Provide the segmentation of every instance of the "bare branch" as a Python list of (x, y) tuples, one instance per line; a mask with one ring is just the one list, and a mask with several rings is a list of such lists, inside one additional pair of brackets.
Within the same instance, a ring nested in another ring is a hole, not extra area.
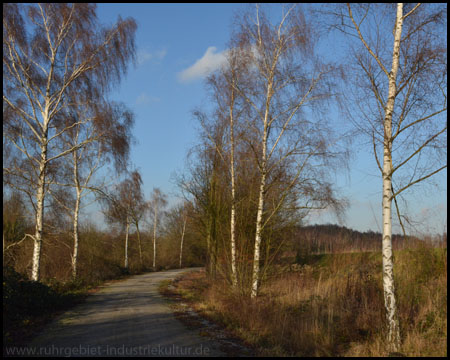
[(415, 184), (427, 179), (443, 170), (443, 169), (447, 168), (447, 165), (445, 165), (440, 168), (420, 178), (415, 180), (416, 181), (411, 182), (405, 186), (400, 189), (396, 191), (396, 193), (391, 196), (391, 200), (392, 199), (397, 196), (402, 192), (410, 187)]
[(374, 53), (365, 40), (361, 33), (359, 25), (354, 20), (350, 4), (348, 2), (347, 4), (348, 11), (352, 22), (353, 22), (354, 26), (358, 33), (360, 39), (366, 48), (373, 57), (377, 62), (385, 74), (389, 77), (389, 73), (384, 66), (378, 56)]
[(422, 3), (418, 3), (413, 9), (403, 16), (403, 20), (414, 12), (421, 4)]

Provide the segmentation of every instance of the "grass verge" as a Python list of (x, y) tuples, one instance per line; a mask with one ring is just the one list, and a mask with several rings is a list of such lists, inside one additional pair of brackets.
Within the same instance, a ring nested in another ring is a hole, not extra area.
[[(329, 254), (302, 260), (302, 265), (291, 271), (267, 280), (256, 300), (232, 292), (226, 282), (217, 279), (213, 282), (207, 279), (204, 272), (188, 274), (174, 283), (175, 293), (200, 314), (208, 319), (220, 324), (230, 332), (255, 348), (259, 356), (389, 356), (384, 339), (385, 327), (381, 266), (381, 253), (350, 253), (345, 254)], [(395, 252), (395, 276), (402, 341), (401, 355), (410, 356), (447, 356), (447, 250), (423, 246), (415, 249), (407, 249)]]
[(203, 310), (201, 306), (203, 294), (208, 290), (209, 285), (203, 270), (199, 271), (189, 272), (173, 280), (167, 280), (160, 283), (159, 291), (164, 297), (170, 301), (170, 305), (177, 319), (183, 323), (187, 328), (195, 330), (202, 336), (214, 339), (220, 346), (220, 350), (227, 354), (228, 357), (247, 356), (253, 357), (258, 355), (254, 348), (240, 338), (236, 336), (219, 321)]

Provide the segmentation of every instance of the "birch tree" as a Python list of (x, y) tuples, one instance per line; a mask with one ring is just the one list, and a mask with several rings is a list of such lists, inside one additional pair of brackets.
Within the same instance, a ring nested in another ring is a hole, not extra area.
[[(260, 174), (258, 196), (251, 291), (252, 299), (257, 296), (260, 279), (260, 268), (261, 248), (264, 228), (286, 201), (290, 190), (298, 186), (298, 193), (304, 201), (304, 208), (324, 208), (331, 204), (337, 205), (331, 185), (319, 173), (312, 175), (314, 163), (318, 169), (330, 164), (337, 156), (331, 154), (330, 128), (311, 115), (315, 104), (325, 105), (323, 100), (332, 98), (330, 75), (336, 72), (336, 68), (320, 62), (314, 54), (314, 48), (317, 37), (302, 10), (295, 5), (282, 12), (281, 20), (274, 26), (257, 5), (255, 14), (243, 16), (238, 32), (232, 36), (236, 39), (235, 45), (240, 47), (247, 58), (241, 71), (245, 72), (244, 81), (237, 82), (234, 87), (239, 95), (247, 102), (253, 113), (246, 123), (248, 130), (247, 141), (252, 149)], [(288, 179), (284, 182), (283, 193), (271, 210), (267, 211), (266, 199), (269, 189), (267, 185), (280, 168), (290, 169)]]
[[(232, 284), (235, 288), (237, 285), (236, 250), (236, 186), (235, 163), (235, 129), (236, 115), (238, 111), (235, 106), (236, 104), (236, 67), (234, 62), (233, 51), (230, 51), (227, 56), (229, 67), (223, 75), (223, 77), (226, 83), (216, 89), (217, 99), (220, 105), (220, 99), (222, 96), (226, 100), (225, 109), (222, 110), (228, 111), (229, 127), (229, 137), (230, 155), (229, 164), (231, 184), (231, 199), (230, 222), (230, 239), (231, 261), (231, 274)], [(216, 87), (221, 85), (216, 82), (212, 76), (210, 80)], [(215, 148), (220, 151), (218, 147)]]
[(125, 230), (124, 257), (124, 267), (128, 270), (129, 260), (128, 255), (129, 233), (130, 226), (135, 225), (138, 235), (138, 240), (140, 260), (142, 265), (142, 250), (139, 231), (139, 222), (143, 217), (143, 215), (147, 207), (147, 205), (143, 199), (143, 195), (141, 187), (142, 183), (142, 179), (140, 174), (136, 169), (128, 175), (129, 176), (119, 183), (113, 191), (103, 196), (102, 200), (104, 208), (104, 212), (107, 222), (120, 224)]
[(227, 119), (229, 132), (229, 160), (225, 159), (228, 157), (221, 145), (214, 140), (215, 136), (209, 133), (208, 127), (205, 123), (206, 115), (201, 115), (197, 112), (196, 114), (206, 134), (212, 142), (216, 151), (229, 170), (230, 182), (231, 207), (230, 212), (230, 242), (231, 264), (231, 279), (233, 287), (237, 287), (236, 249), (236, 184), (235, 161), (235, 123), (240, 111), (237, 106), (238, 97), (236, 91), (237, 62), (239, 58), (234, 55), (237, 50), (229, 50), (226, 56), (227, 62), (225, 67), (209, 77), (207, 82), (210, 87), (213, 94), (213, 100), (217, 107), (218, 116)]
[[(416, 184), (424, 181), (446, 169), (447, 97), (447, 58), (446, 35), (446, 4), (408, 4), (398, 3), (397, 5), (349, 4), (329, 11), (339, 19), (334, 26), (356, 41), (352, 43), (353, 72), (351, 86), (355, 91), (348, 91), (349, 97), (347, 114), (360, 131), (371, 138), (373, 151), (382, 180), (382, 208), (383, 238), (382, 242), (384, 299), (387, 325), (387, 339), (390, 351), (399, 351), (401, 341), (394, 278), (394, 261), (392, 249), (392, 201)], [(400, 224), (402, 219), (397, 208)]]
[[(99, 104), (89, 104), (70, 108), (70, 117), (76, 117), (75, 123), (80, 123), (61, 135), (61, 147), (72, 148), (84, 141), (93, 139), (84, 146), (72, 152), (69, 161), (63, 165), (68, 173), (61, 181), (65, 183), (58, 182), (55, 186), (73, 187), (75, 194), (75, 201), (69, 204), (67, 196), (58, 196), (60, 193), (49, 190), (55, 200), (69, 213), (73, 223), (73, 249), (71, 258), (72, 266), (72, 277), (76, 279), (79, 247), (79, 217), (82, 206), (82, 199), (97, 191), (101, 191), (107, 185), (99, 183), (92, 184), (96, 173), (109, 162), (113, 162), (115, 173), (119, 174), (126, 170), (131, 142), (131, 130), (133, 123), (133, 114), (121, 104), (111, 103), (102, 104), (103, 108), (99, 110)], [(103, 127), (93, 126), (89, 116), (96, 116), (96, 122), (104, 123)], [(94, 113), (92, 108), (98, 108)], [(72, 178), (71, 182), (66, 180)]]
[(180, 251), (179, 264), (179, 268), (182, 268), (182, 264), (183, 248), (184, 240), (186, 229), (187, 217), (187, 213), (186, 209), (183, 209), (182, 212), (182, 216), (183, 224), (181, 232), (180, 245)]
[(195, 216), (192, 220), (201, 230), (201, 235), (204, 239), (206, 247), (206, 273), (210, 278), (215, 278), (217, 267), (218, 245), (219, 247), (217, 229), (219, 220), (221, 219), (223, 214), (222, 197), (223, 190), (226, 186), (223, 178), (226, 178), (226, 173), (223, 177), (223, 162), (220, 158), (217, 147), (221, 148), (223, 137), (223, 129), (222, 124), (212, 123), (207, 122), (204, 118), (207, 115), (197, 110), (194, 114), (200, 121), (202, 125), (202, 129), (201, 136), (202, 142), (191, 150), (188, 154), (188, 169), (189, 175), (182, 174), (178, 176), (177, 181), (187, 201), (191, 197), (193, 205)]
[(186, 201), (181, 204), (175, 207), (168, 211), (166, 219), (167, 225), (172, 226), (175, 231), (174, 231), (179, 237), (179, 258), (178, 264), (179, 268), (182, 268), (183, 260), (183, 254), (185, 242), (186, 227), (188, 219), (189, 213), (193, 211), (191, 211), (191, 203)]
[[(100, 98), (112, 85), (118, 82), (135, 54), (134, 39), (136, 24), (133, 19), (119, 20), (114, 26), (107, 28), (97, 23), (94, 4), (79, 4), (47, 3), (26, 5), (18, 4), (3, 4), (3, 69), (4, 137), (16, 147), (29, 162), (36, 201), (35, 212), (35, 232), (32, 236), (34, 243), (31, 278), (38, 282), (41, 256), (45, 195), (49, 183), (48, 174), (49, 168), (53, 162), (83, 147), (88, 141), (82, 142), (61, 151), (56, 145), (61, 135), (79, 123), (67, 123), (64, 119), (70, 102), (84, 103), (88, 100), (93, 101)], [(77, 97), (67, 95), (76, 92)]]
[(153, 262), (152, 266), (154, 271), (156, 270), (156, 242), (157, 230), (158, 220), (164, 210), (164, 209), (167, 204), (166, 195), (158, 188), (154, 188), (151, 194), (149, 203), (152, 210), (153, 224)]
[(103, 213), (105, 217), (106, 222), (110, 224), (120, 224), (125, 230), (124, 257), (124, 268), (128, 270), (128, 244), (130, 221), (129, 212), (126, 204), (122, 201), (121, 197), (124, 193), (121, 188), (126, 188), (126, 184), (122, 183), (114, 190), (106, 194), (101, 198), (103, 205)]
[(141, 187), (143, 183), (140, 173), (136, 170), (130, 174), (129, 179), (126, 179), (120, 189), (120, 199), (122, 206), (125, 206), (126, 210), (128, 228), (130, 224), (135, 225), (137, 235), (139, 254), (139, 258), (141, 266), (143, 265), (142, 250), (142, 246), (140, 234), (139, 224), (147, 210), (148, 205), (145, 201), (143, 192)]

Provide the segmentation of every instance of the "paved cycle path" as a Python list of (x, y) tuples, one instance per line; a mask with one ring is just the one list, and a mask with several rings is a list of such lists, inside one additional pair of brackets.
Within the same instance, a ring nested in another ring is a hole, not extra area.
[(183, 324), (176, 319), (167, 302), (158, 290), (158, 286), (161, 281), (175, 278), (185, 272), (200, 269), (192, 268), (149, 273), (134, 276), (125, 280), (103, 286), (98, 292), (89, 296), (86, 301), (60, 316), (39, 334), (27, 348), (29, 355), (33, 356), (121, 356), (227, 356), (219, 348), (219, 344), (213, 340), (200, 336), (196, 330), (186, 328)]

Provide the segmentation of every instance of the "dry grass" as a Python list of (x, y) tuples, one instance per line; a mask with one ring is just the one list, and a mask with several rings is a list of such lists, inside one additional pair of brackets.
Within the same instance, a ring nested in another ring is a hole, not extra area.
[[(388, 356), (383, 338), (384, 326), (383, 296), (381, 277), (381, 253), (353, 253), (349, 254), (328, 254), (311, 263), (300, 267), (298, 271), (286, 273), (265, 283), (256, 301), (232, 293), (224, 282), (209, 283), (201, 272), (177, 283), (178, 289), (188, 297), (203, 314), (225, 325), (246, 342), (258, 348), (261, 355), (276, 356)], [(447, 356), (447, 266), (446, 249), (434, 249), (426, 246), (418, 249), (397, 251), (395, 255), (395, 271), (403, 345), (400, 352), (407, 356)]]

